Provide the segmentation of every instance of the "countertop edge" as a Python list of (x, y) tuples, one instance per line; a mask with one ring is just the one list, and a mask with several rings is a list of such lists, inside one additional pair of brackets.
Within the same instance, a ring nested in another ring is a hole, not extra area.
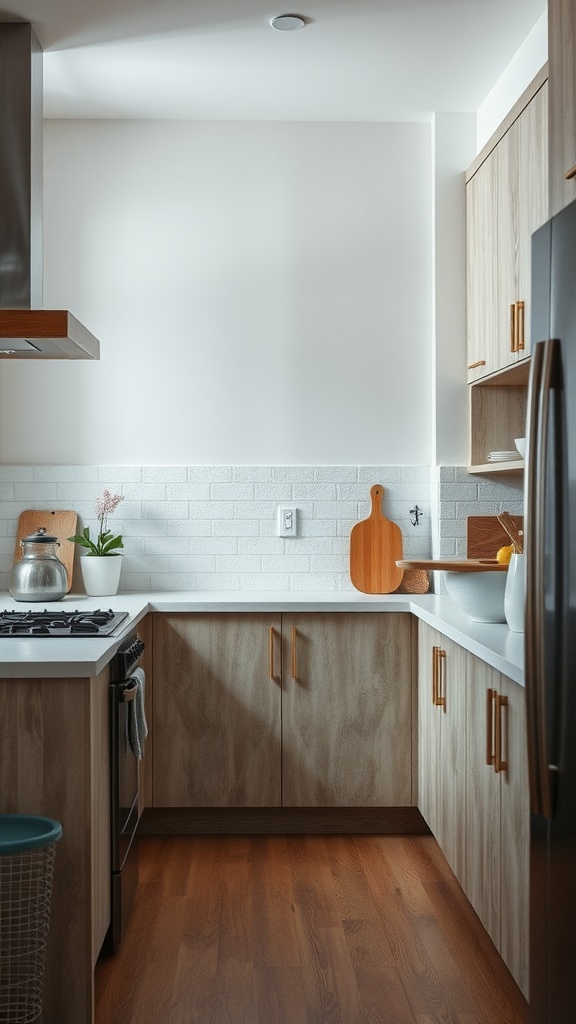
[[(353, 612), (408, 612), (423, 620), (459, 645), (520, 685), (524, 685), (524, 653), (523, 634), (512, 633), (505, 624), (490, 624), (474, 622), (466, 617), (448, 597), (434, 594), (418, 595), (369, 595), (358, 592), (292, 592), (276, 593), (256, 592), (248, 594), (233, 592), (156, 592), (147, 594), (119, 594), (112, 602), (116, 610), (128, 610), (129, 618), (122, 632), (116, 637), (71, 639), (9, 638), (0, 639), (0, 678), (44, 678), (95, 677), (109, 663), (121, 642), (149, 612), (163, 613), (208, 612)], [(54, 602), (50, 607), (61, 608), (94, 606), (94, 600), (81, 595), (70, 595), (62, 602)], [(7, 594), (2, 596), (0, 606), (18, 607)]]

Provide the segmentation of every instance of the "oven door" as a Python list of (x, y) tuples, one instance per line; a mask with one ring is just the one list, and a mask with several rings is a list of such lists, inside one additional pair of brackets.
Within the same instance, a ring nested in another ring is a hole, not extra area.
[(132, 749), (129, 739), (129, 718), (138, 687), (136, 679), (128, 679), (110, 683), (111, 761), (111, 835), (112, 883), (111, 938), (113, 946), (120, 942), (125, 930), (132, 902), (138, 883), (138, 857), (135, 836), (138, 823), (138, 793), (139, 761)]

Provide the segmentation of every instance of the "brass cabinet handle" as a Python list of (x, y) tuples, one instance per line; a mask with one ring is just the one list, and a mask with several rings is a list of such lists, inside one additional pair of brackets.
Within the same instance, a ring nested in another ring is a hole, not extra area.
[(276, 678), (274, 668), (274, 655), (275, 633), (274, 627), (271, 626), (269, 630), (269, 675), (270, 679), (275, 681)]
[(515, 353), (517, 350), (517, 316), (516, 303), (510, 304), (510, 352)]
[(432, 650), (432, 704), (437, 707), (438, 699), (438, 656), (439, 648), (433, 645)]
[(297, 631), (295, 627), (292, 627), (291, 634), (291, 674), (293, 679), (297, 680), (298, 676), (297, 661)]
[(507, 707), (508, 703), (508, 697), (499, 694), (495, 694), (496, 703), (495, 726), (495, 749), (494, 768), (497, 773), (508, 771), (508, 760), (503, 758), (502, 747), (502, 737), (503, 733), (502, 722), (502, 708)]
[(490, 766), (495, 765), (494, 738), (494, 730), (493, 703), (496, 698), (496, 691), (490, 688), (487, 691), (486, 716), (486, 764)]
[(437, 691), (438, 696), (437, 701), (438, 706), (441, 706), (446, 713), (446, 697), (444, 687), (444, 668), (446, 656), (446, 651), (442, 649), (438, 649), (438, 670), (437, 674), (438, 678)]
[(474, 369), (478, 367), (486, 365), (486, 360), (480, 360), (468, 365), (467, 369)]
[(516, 340), (516, 352), (524, 351), (525, 347), (525, 303), (522, 299), (516, 303), (517, 311)]
[(576, 177), (576, 165), (575, 165), (571, 168), (566, 172), (565, 171), (564, 178), (567, 180), (569, 180), (575, 177)]

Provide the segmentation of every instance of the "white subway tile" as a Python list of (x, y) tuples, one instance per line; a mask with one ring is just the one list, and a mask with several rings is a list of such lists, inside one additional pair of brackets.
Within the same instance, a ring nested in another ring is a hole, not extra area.
[(238, 466), (232, 468), (232, 480), (242, 482), (269, 482), (273, 480), (273, 469), (269, 466)]
[(188, 537), (183, 537), (163, 536), (165, 537), (145, 538), (145, 550), (147, 554), (157, 555), (166, 554), (189, 554), (190, 550), (190, 542)]
[(201, 537), (191, 538), (189, 542), (191, 555), (202, 554), (222, 555), (225, 554), (236, 554), (238, 551), (238, 540), (233, 537), (219, 537), (210, 536), (206, 537)]
[(438, 511), (439, 515), (442, 520), (447, 519), (451, 519), (456, 517), (456, 502), (440, 501), (438, 507)]
[(164, 500), (167, 496), (165, 483), (161, 482), (139, 482), (129, 482), (122, 485), (122, 492), (125, 499), (136, 500)]
[(282, 502), (288, 502), (293, 503), (292, 492), (292, 488), (290, 484), (286, 483), (256, 483), (254, 486), (254, 496), (255, 500)]
[(358, 511), (358, 506), (355, 502), (320, 501), (315, 502), (314, 511), (316, 519), (333, 519), (337, 520), (344, 519), (355, 519)]
[(190, 466), (187, 470), (187, 479), (191, 482), (223, 482), (232, 480), (232, 468), (228, 466), (214, 466), (210, 467), (204, 466)]
[[(174, 516), (174, 518), (184, 518), (189, 514), (190, 517), (198, 520), (209, 520), (220, 519), (229, 520), (233, 518), (234, 514), (234, 508), (233, 503), (229, 502), (201, 501), (194, 501), (185, 506), (185, 512), (181, 515)], [(176, 505), (181, 503), (173, 503)]]
[(0, 466), (0, 481), (12, 482), (21, 481), (30, 481), (34, 479), (34, 470), (32, 467), (24, 466)]
[(203, 592), (218, 591), (228, 591), (235, 592), (240, 590), (240, 581), (241, 577), (237, 574), (226, 574), (222, 573), (214, 574), (205, 574), (199, 573), (197, 577), (196, 589)]
[[(136, 519), (122, 522), (122, 532), (125, 537), (151, 537), (164, 536), (166, 533), (166, 522), (161, 520), (152, 520)], [(171, 524), (171, 528), (175, 524)]]
[(426, 466), (402, 466), (401, 471), (402, 481), (406, 483), (422, 483), (429, 484), (430, 480), (430, 467)]
[(235, 501), (252, 501), (254, 497), (254, 485), (250, 482), (241, 482), (237, 483), (214, 483), (210, 484), (210, 497), (212, 500)]
[(166, 484), (166, 499), (170, 501), (209, 501), (211, 496), (210, 493), (210, 484), (207, 482), (177, 482)]
[(259, 520), (253, 520), (222, 519), (224, 520), (216, 520), (211, 523), (211, 531), (214, 536), (225, 536), (240, 537), (257, 536), (259, 531)]
[(352, 501), (356, 503), (363, 502), (361, 503), (369, 502), (369, 497), (367, 493), (365, 484), (353, 483), (337, 484), (337, 500)]
[(123, 568), (121, 579), (120, 595), (122, 592), (143, 593), (149, 592), (153, 589), (156, 589), (152, 581), (150, 573), (130, 572), (126, 573)]
[(337, 483), (354, 483), (357, 479), (357, 467), (353, 466), (322, 466), (316, 468), (314, 472), (314, 480), (326, 482), (331, 481)]
[(338, 523), (334, 520), (316, 520), (309, 518), (300, 518), (299, 525), (300, 536), (305, 538), (322, 537), (336, 537), (338, 530)]
[(494, 516), (498, 514), (499, 510), (499, 503), (496, 501), (477, 501), (473, 502), (469, 501), (456, 502), (456, 519), (464, 519), (468, 516)]
[[(238, 541), (238, 552), (241, 554), (256, 554), (260, 555), (267, 554), (282, 554), (285, 549), (285, 541), (283, 538), (271, 536), (270, 537), (260, 536), (254, 537), (241, 537)], [(290, 541), (292, 543), (299, 543), (296, 541)]]
[(171, 572), (193, 573), (204, 572), (214, 572), (218, 570), (218, 560), (220, 556), (216, 555), (193, 554), (191, 555), (169, 555), (167, 569)]
[(142, 467), (136, 466), (98, 466), (98, 478), (108, 489), (113, 490), (118, 484), (133, 481), (140, 481), (142, 478)]
[(58, 498), (58, 484), (55, 482), (33, 482), (19, 481), (14, 484), (14, 499), (17, 501), (38, 501), (49, 502)]
[(14, 483), (0, 483), (0, 501), (13, 501), (15, 496), (14, 491)]
[(216, 556), (215, 572), (247, 574), (261, 571), (261, 557), (257, 555), (228, 555)]
[(290, 552), (297, 554), (302, 554), (313, 555), (322, 553), (329, 554), (334, 553), (334, 549), (333, 545), (341, 542), (336, 539), (328, 537), (309, 537), (305, 538), (299, 537), (287, 540), (287, 549), (289, 544)]
[(293, 466), (278, 466), (273, 468), (273, 480), (280, 482), (288, 482), (292, 484), (301, 483), (314, 480), (314, 467), (310, 466), (299, 467)]
[(171, 520), (166, 525), (167, 529), (166, 531), (168, 535), (173, 536), (204, 537), (211, 536), (211, 524), (209, 520), (184, 519), (186, 520)]
[(377, 484), (381, 484), (384, 486), (388, 486), (394, 482), (398, 483), (402, 481), (402, 467), (398, 466), (366, 466), (358, 468), (358, 481), (367, 483), (370, 486)]
[(310, 570), (310, 557), (307, 555), (298, 555), (287, 554), (279, 556), (262, 556), (262, 571), (265, 573), (288, 572), (286, 573), (299, 572), (306, 572)]
[(454, 556), (456, 555), (456, 540), (453, 538), (441, 538), (439, 546), (439, 558)]
[(187, 474), (186, 467), (182, 466), (144, 466), (142, 469), (142, 481), (152, 483), (168, 483), (185, 482), (187, 479)]
[(241, 576), (241, 589), (247, 591), (288, 591), (290, 578), (288, 573), (259, 573), (257, 574), (247, 574)]
[(293, 485), (293, 497), (294, 501), (334, 501), (337, 496), (336, 485), (332, 483), (321, 483), (316, 482), (312, 483), (298, 483)]
[(337, 576), (337, 587), (338, 591), (353, 592), (357, 592), (352, 583), (350, 578), (349, 573), (342, 573)]
[(42, 466), (34, 467), (33, 472), (33, 480), (45, 482), (55, 481), (60, 483), (69, 482), (91, 482), (94, 488), (94, 493), (98, 495), (98, 469), (94, 466), (83, 466), (73, 465), (53, 466)]
[(436, 467), (438, 479), (441, 484), (449, 482), (454, 482), (456, 478), (456, 467), (452, 466), (440, 466)]
[(313, 573), (341, 573), (348, 570), (348, 559), (346, 555), (340, 554), (335, 554), (331, 555), (310, 556), (310, 571)]
[(335, 591), (337, 588), (337, 575), (325, 573), (324, 574), (318, 573), (314, 574), (310, 573), (295, 573), (290, 575), (289, 586), (290, 590), (295, 591)]
[(252, 519), (256, 518), (261, 520), (265, 519), (272, 520), (276, 514), (276, 502), (271, 502), (255, 501), (251, 502), (247, 501), (238, 501), (234, 503), (233, 514), (235, 517)]
[(478, 494), (477, 484), (469, 482), (462, 483), (448, 483), (443, 486), (441, 492), (441, 499), (444, 501), (448, 500), (457, 501), (473, 501), (477, 500)]
[(197, 577), (194, 573), (161, 572), (151, 575), (151, 589), (154, 591), (193, 591), (197, 589)]

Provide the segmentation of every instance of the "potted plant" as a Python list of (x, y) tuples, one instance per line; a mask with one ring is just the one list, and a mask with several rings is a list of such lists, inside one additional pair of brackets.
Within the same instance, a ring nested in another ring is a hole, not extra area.
[(119, 549), (123, 548), (122, 536), (113, 534), (108, 528), (108, 517), (125, 497), (119, 494), (111, 494), (108, 489), (104, 489), (103, 494), (94, 502), (94, 508), (99, 524), (96, 540), (91, 539), (89, 527), (85, 528), (82, 533), (67, 539), (87, 550), (80, 561), (85, 590), (88, 596), (98, 596), (113, 595), (117, 593), (119, 583), (122, 561)]

